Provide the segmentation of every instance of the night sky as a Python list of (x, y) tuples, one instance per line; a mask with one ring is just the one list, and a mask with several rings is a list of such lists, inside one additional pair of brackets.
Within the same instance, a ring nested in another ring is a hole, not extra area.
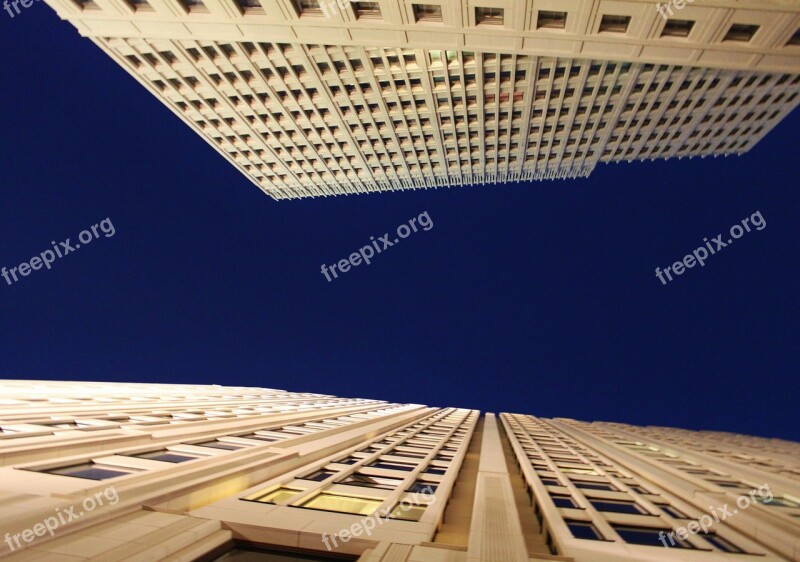
[[(0, 11), (0, 124), (0, 226), (0, 267), (13, 268), (85, 229), (108, 217), (116, 230), (113, 237), (103, 236), (11, 285), (0, 279), (0, 377), (244, 385), (496, 411), (738, 432), (800, 440), (798, 341), (800, 266), (800, 162), (797, 137), (800, 114), (797, 110), (746, 156), (600, 165), (590, 179), (453, 188), (277, 202), (266, 196), (88, 40), (39, 2), (12, 19)], [(426, 211), (433, 224), (329, 283), (320, 270)], [(665, 286), (654, 275), (714, 237), (759, 211), (768, 226), (750, 232)]]

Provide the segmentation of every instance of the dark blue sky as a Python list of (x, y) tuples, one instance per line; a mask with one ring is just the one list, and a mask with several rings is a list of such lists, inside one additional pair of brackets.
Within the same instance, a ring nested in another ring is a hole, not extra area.
[[(599, 166), (590, 180), (543, 182), (280, 202), (266, 197), (106, 56), (39, 2), (12, 20), (0, 12), (0, 124), (0, 227), (0, 266), (13, 267), (108, 216), (116, 231), (10, 286), (0, 279), (0, 373), (1, 377), (249, 385), (552, 416), (724, 430), (800, 440), (798, 337), (800, 269), (800, 163), (797, 136), (800, 113), (795, 112), (747, 156)], [(435, 224), (329, 284), (320, 273), (321, 263), (332, 263), (426, 210)], [(758, 210), (768, 223), (663, 287), (653, 270), (670, 264)]]

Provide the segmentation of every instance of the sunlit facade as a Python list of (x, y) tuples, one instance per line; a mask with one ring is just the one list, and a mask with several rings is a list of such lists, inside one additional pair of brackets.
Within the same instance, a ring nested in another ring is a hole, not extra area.
[(741, 154), (748, 151), (800, 102), (800, 3), (747, 0), (709, 0), (677, 6), (640, 0), (494, 0), (478, 3), (453, 0), (419, 3), (396, 0), (338, 3), (326, 0), (46, 0), (60, 15), (91, 39), (263, 191), (276, 199), (529, 180), (586, 177), (601, 163), (663, 158)]
[[(735, 435), (506, 414), (497, 416), (467, 409), (441, 408), (257, 388), (0, 380), (0, 519), (4, 533), (0, 555), (11, 560), (316, 560), (498, 562), (561, 560), (566, 562), (798, 560), (800, 541), (800, 446), (794, 443)], [(689, 534), (698, 521), (705, 528)]]

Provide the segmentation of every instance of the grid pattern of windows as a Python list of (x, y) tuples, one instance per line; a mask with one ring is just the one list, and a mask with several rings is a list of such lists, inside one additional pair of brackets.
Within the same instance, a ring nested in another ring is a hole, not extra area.
[[(422, 419), (320, 463), (269, 482), (258, 490), (245, 496), (243, 500), (289, 507), (311, 509), (357, 515), (372, 515), (380, 512), (381, 517), (408, 521), (435, 520), (436, 514), (426, 515), (427, 510), (439, 499), (445, 498), (449, 490), (440, 489), (445, 477), (456, 473), (460, 467), (460, 453), (467, 447), (478, 416), (476, 411), (449, 408), (437, 411)], [(443, 509), (443, 500), (437, 513)]]
[(215, 147), (268, 194), (278, 199), (427, 187), (588, 176), (599, 162), (744, 153), (798, 103), (798, 76), (634, 63), (623, 63), (475, 52), (264, 43), (227, 43), (106, 39), (103, 44)]
[[(553, 554), (559, 553), (555, 542), (552, 538), (554, 527), (565, 524), (575, 539), (617, 541), (630, 545), (665, 548), (660, 538), (686, 523), (689, 518), (680, 508), (690, 511), (693, 520), (703, 514), (687, 506), (676, 507), (666, 492), (652, 482), (645, 482), (635, 474), (604, 455), (590, 449), (548, 421), (528, 416), (503, 414), (502, 418), (519, 466), (526, 480), (534, 511)], [(736, 543), (738, 539), (726, 529), (723, 537), (708, 533), (683, 539), (674, 536), (675, 547), (734, 552), (745, 552)], [(544, 516), (553, 512), (561, 516), (556, 520)]]

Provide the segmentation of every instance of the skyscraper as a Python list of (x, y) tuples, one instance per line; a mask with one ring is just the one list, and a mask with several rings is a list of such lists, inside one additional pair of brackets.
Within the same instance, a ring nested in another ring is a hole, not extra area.
[(96, 561), (133, 560), (360, 560), (365, 562), (476, 561), (687, 561), (797, 560), (800, 555), (800, 444), (736, 435), (506, 414), (481, 416), (478, 411), (239, 387), (27, 381), (0, 381), (0, 515), (3, 555), (11, 560)]
[(790, 1), (720, 0), (654, 2), (641, 0), (450, 0), (351, 2), (332, 0), (46, 0), (58, 14), (91, 39), (260, 188), (275, 199), (458, 185), (589, 176), (599, 163), (691, 156), (740, 154), (749, 150), (800, 102), (800, 5)]

